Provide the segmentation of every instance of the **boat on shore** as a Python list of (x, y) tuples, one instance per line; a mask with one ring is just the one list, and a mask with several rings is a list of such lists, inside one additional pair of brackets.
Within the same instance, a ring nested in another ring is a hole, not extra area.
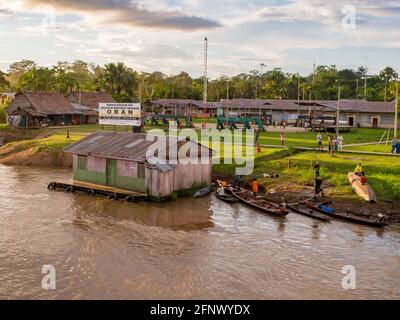
[(280, 205), (273, 202), (267, 200), (263, 197), (259, 196), (254, 196), (250, 191), (243, 189), (236, 189), (231, 187), (227, 187), (226, 190), (232, 194), (236, 198), (241, 202), (245, 204), (250, 207), (254, 208), (269, 214), (282, 217), (286, 216), (289, 212), (284, 204)]
[(313, 210), (334, 218), (345, 220), (351, 222), (377, 227), (383, 227), (387, 225), (387, 224), (381, 221), (376, 219), (372, 219), (348, 213), (343, 212), (339, 212), (332, 210), (328, 211), (320, 207), (316, 204), (312, 203), (308, 201), (305, 201), (305, 203), (309, 208)]
[(349, 172), (347, 176), (348, 179), (353, 188), (357, 195), (363, 199), (368, 202), (376, 202), (377, 200), (375, 193), (372, 188), (368, 183), (362, 183), (361, 178), (361, 177), (357, 175), (353, 172)]
[(302, 215), (306, 216), (323, 221), (328, 222), (332, 220), (331, 218), (308, 207), (305, 203), (302, 202), (296, 203), (287, 204), (285, 200), (286, 206), (289, 210)]

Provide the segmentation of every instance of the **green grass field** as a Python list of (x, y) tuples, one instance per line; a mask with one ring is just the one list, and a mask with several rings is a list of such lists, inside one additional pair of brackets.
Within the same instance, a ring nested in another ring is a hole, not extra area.
[[(360, 162), (363, 164), (369, 182), (375, 191), (379, 199), (385, 201), (400, 200), (400, 160), (385, 156), (354, 154), (342, 154), (332, 157), (325, 153), (311, 152), (303, 152), (293, 149), (277, 149), (263, 149), (262, 153), (255, 156), (255, 165), (254, 172), (242, 180), (249, 180), (253, 177), (257, 178), (261, 184), (268, 188), (283, 184), (288, 186), (293, 185), (307, 186), (312, 186), (314, 182), (313, 169), (313, 165), (318, 162), (321, 166), (321, 171), (325, 186), (329, 186), (330, 195), (337, 197), (351, 199), (357, 199), (347, 179), (347, 173), (354, 170), (355, 166)], [(226, 165), (222, 163), (213, 165), (213, 170), (214, 174), (221, 175), (232, 178), (234, 175), (234, 169), (242, 165), (230, 164)], [(279, 173), (279, 179), (264, 178), (263, 174)]]

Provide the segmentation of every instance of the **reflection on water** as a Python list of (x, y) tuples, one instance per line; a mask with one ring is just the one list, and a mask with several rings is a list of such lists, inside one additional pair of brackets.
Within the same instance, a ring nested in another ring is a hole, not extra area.
[(73, 205), (82, 212), (100, 214), (111, 219), (117, 219), (131, 221), (150, 226), (156, 226), (166, 228), (186, 230), (198, 230), (214, 227), (211, 216), (211, 211), (209, 208), (209, 202), (202, 199), (178, 201), (169, 203), (129, 203), (117, 201), (118, 202), (106, 200), (102, 197), (91, 197), (88, 202), (88, 196), (82, 194), (78, 194), (73, 197)]
[[(333, 299), (350, 298), (400, 298), (400, 226), (392, 226), (382, 230), (337, 221), (326, 223), (291, 213), (284, 219), (263, 214), (238, 204), (227, 204), (211, 196), (201, 199), (183, 199), (169, 203), (127, 203), (83, 195), (49, 191), (44, 186), (49, 181), (69, 178), (71, 172), (63, 170), (48, 171), (39, 169), (0, 166), (0, 298), (16, 299), (27, 298), (95, 299), (120, 298), (144, 299), (159, 298), (263, 299), (286, 298), (292, 299), (327, 298)], [(53, 264), (57, 271), (57, 290), (49, 292), (41, 289), (41, 267), (45, 264)], [(341, 288), (342, 268), (346, 264), (354, 265), (357, 272), (357, 290), (346, 291)]]

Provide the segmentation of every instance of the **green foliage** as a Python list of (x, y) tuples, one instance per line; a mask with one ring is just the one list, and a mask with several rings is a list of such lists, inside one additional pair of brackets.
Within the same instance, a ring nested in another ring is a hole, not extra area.
[[(120, 62), (98, 66), (79, 60), (72, 63), (60, 62), (55, 66), (48, 68), (39, 67), (31, 60), (22, 60), (11, 65), (7, 76), (0, 72), (0, 87), (10, 85), (12, 89), (45, 90), (57, 91), (65, 94), (72, 90), (93, 91), (105, 90), (115, 96), (117, 101), (126, 102), (135, 100), (144, 102), (156, 99), (164, 99), (168, 98), (201, 100), (203, 89), (203, 77), (193, 78), (187, 73), (183, 71), (176, 75), (169, 76), (158, 71), (150, 73), (135, 71)], [(315, 73), (304, 76), (285, 72), (278, 67), (267, 71), (262, 63), (258, 70), (253, 70), (230, 77), (223, 76), (208, 81), (208, 101), (215, 101), (227, 98), (242, 98), (251, 99), (255, 98), (274, 99), (337, 99), (337, 84), (336, 80), (340, 80), (341, 88), (341, 95), (343, 99), (364, 98), (364, 79), (368, 74), (366, 96), (367, 100), (381, 101), (385, 99), (391, 102), (395, 97), (395, 80), (397, 76), (397, 71), (390, 67), (386, 67), (376, 75), (371, 75), (363, 66), (356, 70), (348, 69), (338, 70), (335, 65), (327, 66), (321, 65), (316, 67)]]

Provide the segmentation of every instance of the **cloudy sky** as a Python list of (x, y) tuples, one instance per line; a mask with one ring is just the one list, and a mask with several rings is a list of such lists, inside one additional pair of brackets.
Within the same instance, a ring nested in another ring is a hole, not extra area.
[(283, 1), (269, 0), (72, 0), (0, 0), (0, 69), (7, 70), (9, 63), (23, 59), (31, 59), (42, 65), (51, 65), (59, 61), (71, 61), (79, 59), (100, 64), (121, 60), (136, 70), (145, 71), (158, 70), (170, 74), (184, 70), (195, 76), (202, 75), (203, 40), (206, 35), (209, 40), (209, 72), (211, 77), (234, 74), (260, 68), (262, 62), (269, 68), (280, 67), (287, 71), (306, 74), (312, 71), (312, 63), (329, 65), (334, 64), (341, 68), (356, 68), (367, 61), (371, 74), (390, 64), (400, 72), (400, 1), (368, 0), (287, 0)]

